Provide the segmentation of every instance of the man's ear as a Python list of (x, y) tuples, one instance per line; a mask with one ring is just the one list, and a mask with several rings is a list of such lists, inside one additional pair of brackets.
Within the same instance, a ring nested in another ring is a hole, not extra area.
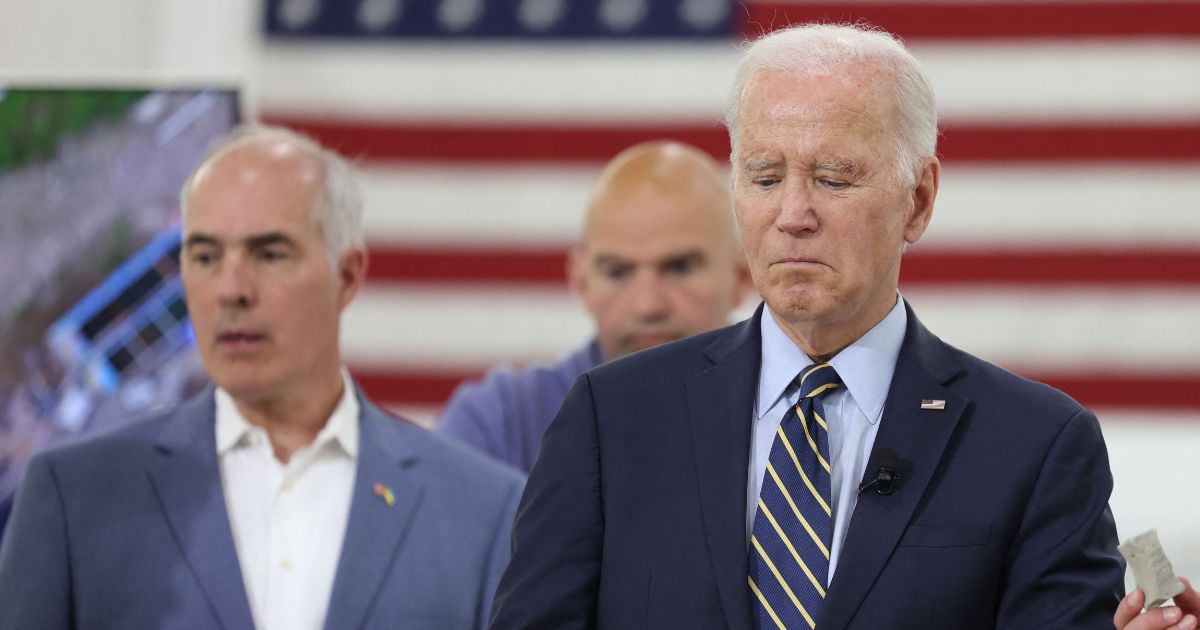
[(366, 249), (362, 247), (350, 249), (342, 255), (337, 264), (337, 273), (340, 284), (339, 293), (339, 306), (344, 309), (354, 298), (365, 282), (367, 274), (369, 258)]
[(567, 259), (565, 272), (567, 277), (568, 285), (572, 292), (581, 297), (586, 294), (587, 284), (588, 280), (587, 273), (587, 253), (584, 245), (576, 245), (569, 250)]
[(915, 244), (920, 238), (929, 225), (931, 219), (940, 181), (940, 163), (935, 157), (931, 157), (926, 160), (912, 193), (911, 202), (911, 209), (904, 228), (904, 241), (909, 244)]

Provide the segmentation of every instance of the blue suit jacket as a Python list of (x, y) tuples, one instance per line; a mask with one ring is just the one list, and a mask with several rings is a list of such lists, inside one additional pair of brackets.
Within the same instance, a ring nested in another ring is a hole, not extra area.
[[(30, 461), (0, 553), (0, 629), (249, 629), (253, 627), (220, 482), (215, 445), (212, 389), (167, 414), (44, 452)], [(329, 628), (475, 628), (484, 625), (496, 582), (508, 558), (510, 525), (521, 486), (520, 474), (410, 424), (390, 417), (361, 397), (360, 449), (347, 528), (324, 627)], [(379, 482), (392, 489), (396, 503), (390, 507), (372, 489)]]
[[(1108, 628), (1123, 591), (1123, 570), (1108, 502), (1112, 484), (1106, 451), (1095, 417), (1059, 391), (1018, 377), (944, 344), (921, 325), (912, 311), (866, 477), (873, 479), (886, 451), (902, 478), (889, 496), (861, 494), (817, 627), (824, 629), (955, 630)], [(628, 356), (580, 376), (547, 434), (518, 510), (513, 557), (498, 590), (491, 628), (751, 628), (751, 599), (747, 581), (746, 498), (753, 402), (760, 362), (759, 309), (757, 316), (733, 327)], [(944, 399), (945, 410), (920, 410), (922, 399)]]

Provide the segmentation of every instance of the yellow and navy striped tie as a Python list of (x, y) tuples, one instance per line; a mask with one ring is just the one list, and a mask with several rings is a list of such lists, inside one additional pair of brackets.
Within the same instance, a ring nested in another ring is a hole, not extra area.
[(756, 629), (763, 630), (779, 628), (786, 630), (814, 628), (826, 593), (832, 532), (831, 489), (828, 430), (821, 398), (843, 385), (832, 365), (823, 363), (807, 368), (799, 377), (800, 400), (784, 417), (774, 439), (760, 493), (749, 552), (749, 584), (754, 602)]

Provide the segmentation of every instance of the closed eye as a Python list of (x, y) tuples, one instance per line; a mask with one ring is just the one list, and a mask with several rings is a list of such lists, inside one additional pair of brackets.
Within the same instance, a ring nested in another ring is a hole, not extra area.
[(763, 176), (761, 177), (757, 177), (752, 180), (755, 186), (762, 188), (769, 188), (777, 184), (781, 181), (780, 178), (771, 176)]
[(818, 178), (818, 182), (821, 186), (830, 190), (839, 191), (847, 189), (852, 185), (848, 182), (825, 178)]

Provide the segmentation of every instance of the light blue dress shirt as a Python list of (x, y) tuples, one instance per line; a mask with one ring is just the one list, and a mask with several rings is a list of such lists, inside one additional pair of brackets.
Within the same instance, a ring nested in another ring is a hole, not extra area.
[[(907, 314), (899, 295), (896, 305), (879, 323), (829, 361), (846, 385), (822, 399), (829, 431), (833, 524), (828, 580), (832, 580), (858, 496), (858, 487), (871, 453), (906, 328)], [(761, 319), (762, 356), (753, 420), (753, 432), (747, 493), (747, 545), (752, 534), (757, 502), (774, 438), (785, 412), (798, 403), (799, 389), (788, 387), (800, 372), (814, 363), (782, 330), (767, 307)]]

